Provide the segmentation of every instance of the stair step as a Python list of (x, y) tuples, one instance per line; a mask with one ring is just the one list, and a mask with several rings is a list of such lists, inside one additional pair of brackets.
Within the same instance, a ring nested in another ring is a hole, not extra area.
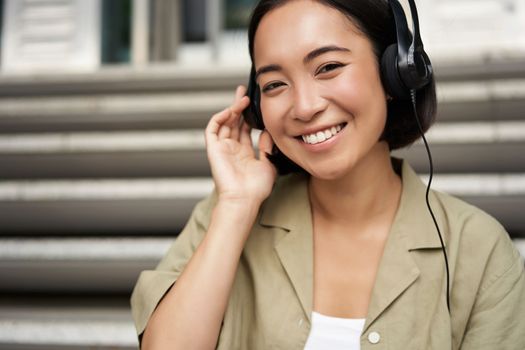
[(525, 106), (525, 80), (521, 79), (509, 79), (507, 80), (471, 81), (449, 82), (444, 82), (437, 85), (438, 107), (437, 120), (445, 121), (507, 120), (522, 120), (524, 116), (523, 109)]
[(194, 67), (157, 63), (138, 68), (127, 66), (100, 67), (96, 72), (74, 74), (70, 73), (61, 74), (57, 72), (52, 74), (12, 75), (0, 75), (0, 96), (36, 96), (69, 95), (104, 94), (120, 93), (197, 91), (218, 90), (234, 91), (235, 87), (240, 84), (246, 84), (250, 67), (248, 61), (245, 65), (227, 65), (215, 64), (195, 65)]
[[(452, 144), (440, 144), (429, 141), (434, 167), (435, 173), (462, 173), (471, 172), (484, 173), (505, 172), (512, 173), (525, 171), (525, 142), (513, 143), (475, 144), (477, 143), (465, 144), (458, 143)], [(429, 160), (424, 146), (419, 143), (407, 149), (393, 151), (393, 155), (407, 160), (418, 173), (429, 172)]]
[[(476, 122), (438, 123), (427, 132), (426, 137), (429, 143), (436, 173), (460, 173), (475, 172), (482, 173), (499, 172), (523, 172), (525, 168), (525, 123), (518, 121), (506, 121), (504, 122)], [(428, 172), (429, 166), (428, 157), (422, 141), (420, 140), (408, 148), (394, 151), (394, 155), (406, 159), (419, 173)]]
[(165, 253), (175, 238), (175, 233), (172, 237), (162, 238), (45, 238), (0, 238), (0, 292), (5, 293), (29, 292), (92, 293), (130, 293), (141, 271), (154, 268)]
[(184, 179), (153, 179), (121, 180), (117, 179), (91, 180), (10, 181), (0, 183), (0, 210), (3, 214), (0, 218), (1, 234), (16, 233), (34, 234), (38, 233), (59, 234), (78, 234), (82, 233), (97, 234), (175, 234), (182, 228), (196, 202), (212, 191), (213, 183), (210, 178), (188, 178)]
[(206, 156), (203, 130), (165, 131), (150, 131), (136, 132), (106, 132), (23, 134), (0, 136), (0, 175), (4, 179), (71, 178), (138, 177), (193, 176), (210, 176), (211, 174)]
[(228, 106), (234, 99), (233, 89), (229, 91), (188, 92), (155, 94), (149, 93), (134, 94), (45, 97), (0, 98), (0, 129), (4, 132), (29, 132), (81, 130), (111, 130), (185, 128), (203, 128), (211, 116)]
[[(182, 227), (196, 202), (211, 192), (213, 185), (212, 178), (187, 178), (185, 179), (116, 179), (94, 180), (7, 181), (0, 183), (0, 210), (4, 215), (0, 216), (0, 225), (3, 234), (35, 234), (39, 233), (64, 234), (82, 233), (93, 234), (134, 234), (141, 233), (174, 234)], [(525, 231), (525, 224), (522, 219), (522, 214), (525, 208), (525, 173), (517, 174), (437, 174), (434, 179), (433, 188), (438, 190), (457, 195), (489, 212), (497, 218), (511, 231)]]
[(149, 177), (173, 177), (210, 176), (211, 174), (205, 150), (177, 150), (173, 151), (147, 151), (127, 152), (79, 153), (44, 154), (18, 154), (0, 155), (0, 179), (42, 179), (65, 178), (97, 178), (120, 177), (132, 178)]
[(0, 201), (4, 202), (19, 201), (25, 202), (38, 201), (76, 200), (80, 201), (101, 200), (127, 200), (176, 199), (201, 198), (210, 192), (213, 186), (212, 179), (208, 178), (164, 179), (157, 178), (155, 179), (134, 179), (130, 180), (116, 179), (92, 180), (81, 180), (13, 181), (7, 181), (0, 183)]
[(0, 154), (33, 154), (66, 153), (80, 154), (87, 153), (116, 152), (151, 151), (198, 150), (203, 150), (205, 146), (204, 129), (193, 129), (191, 130), (156, 130), (113, 132), (86, 132), (66, 133), (22, 134), (0, 135)]
[(108, 350), (113, 349), (137, 349), (138, 345), (135, 329), (132, 320), (127, 298), (109, 303), (95, 300), (90, 301), (85, 297), (80, 300), (61, 297), (57, 298), (15, 298), (1, 297), (0, 302), (0, 349), (33, 350), (69, 349), (73, 350), (100, 349)]
[(453, 81), (469, 80), (474, 81), (481, 80), (504, 79), (513, 79), (525, 77), (525, 58), (522, 52), (516, 52), (515, 58), (509, 58), (497, 57), (497, 55), (492, 56), (488, 53), (483, 56), (478, 56), (479, 59), (475, 61), (470, 57), (460, 57), (457, 52), (452, 55), (452, 59), (436, 61), (432, 63), (434, 70), (436, 79), (439, 83)]

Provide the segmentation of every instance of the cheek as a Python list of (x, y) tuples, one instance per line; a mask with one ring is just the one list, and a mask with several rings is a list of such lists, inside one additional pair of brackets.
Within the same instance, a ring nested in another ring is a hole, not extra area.
[(261, 97), (261, 111), (263, 120), (265, 127), (268, 131), (272, 137), (283, 131), (282, 130), (283, 124), (286, 111), (284, 104), (283, 98), (278, 97), (268, 98)]
[(362, 68), (363, 64), (350, 70), (349, 70), (347, 74), (343, 74), (333, 81), (330, 88), (336, 93), (338, 97), (350, 104), (358, 105), (368, 104), (373, 100), (383, 100), (384, 92), (380, 79), (379, 72), (373, 67)]
[(346, 111), (353, 112), (359, 108), (363, 103), (363, 92), (364, 92), (362, 84), (351, 76), (342, 79), (338, 79), (332, 87), (333, 94), (335, 98), (335, 100), (339, 102)]
[[(368, 123), (373, 120), (380, 124), (384, 124), (386, 121), (386, 96), (380, 80), (379, 72), (370, 67), (368, 71), (362, 69), (353, 71), (337, 80), (333, 82), (331, 89), (334, 93), (334, 99), (340, 106), (343, 109), (354, 116), (365, 116), (365, 118), (357, 118), (356, 123)], [(382, 128), (379, 124), (377, 128)]]

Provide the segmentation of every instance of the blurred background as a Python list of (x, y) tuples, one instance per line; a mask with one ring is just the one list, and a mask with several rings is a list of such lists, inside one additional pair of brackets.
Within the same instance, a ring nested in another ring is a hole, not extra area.
[[(0, 349), (133, 349), (137, 344), (129, 309), (129, 296), (140, 271), (153, 268), (183, 226), (194, 204), (210, 192), (212, 183), (204, 149), (203, 129), (210, 116), (230, 104), (236, 85), (246, 83), (250, 65), (245, 28), (254, 0), (0, 0)], [(419, 0), (421, 31), (435, 68), (439, 101), (438, 122), (428, 135), (437, 173), (433, 187), (453, 194), (486, 210), (503, 223), (523, 255), (525, 251), (525, 0)], [(429, 171), (427, 157), (421, 142), (395, 154), (407, 158), (425, 180)]]

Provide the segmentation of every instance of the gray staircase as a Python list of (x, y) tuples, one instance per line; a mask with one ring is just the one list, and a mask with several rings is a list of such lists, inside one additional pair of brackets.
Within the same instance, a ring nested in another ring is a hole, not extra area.
[[(127, 299), (140, 271), (154, 267), (184, 224), (194, 204), (212, 190), (213, 185), (207, 163), (202, 129), (211, 115), (230, 104), (236, 84), (246, 83), (247, 67), (208, 67), (197, 71), (168, 66), (153, 66), (139, 70), (124, 68), (105, 68), (94, 74), (62, 75), (0, 78), (0, 349), (125, 349), (137, 347)], [(438, 122), (428, 134), (436, 169), (434, 188), (457, 195), (483, 208), (500, 220), (510, 232), (521, 252), (525, 254), (525, 148), (525, 65), (524, 61), (493, 62), (481, 65), (453, 64), (436, 66), (440, 102)], [(423, 145), (419, 142), (408, 149), (394, 152), (408, 159), (423, 178), (427, 178), (428, 164)]]

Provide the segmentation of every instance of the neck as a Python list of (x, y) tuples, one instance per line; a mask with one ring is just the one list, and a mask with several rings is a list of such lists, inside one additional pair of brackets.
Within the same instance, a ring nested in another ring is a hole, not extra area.
[(391, 216), (395, 214), (401, 193), (401, 180), (394, 170), (390, 158), (389, 146), (384, 142), (380, 142), (374, 146), (369, 155), (356, 164), (352, 170), (343, 177), (335, 180), (324, 180), (311, 177), (309, 183), (309, 191), (312, 208), (315, 214), (320, 215), (330, 223), (345, 225), (349, 223), (365, 223), (383, 215)]

